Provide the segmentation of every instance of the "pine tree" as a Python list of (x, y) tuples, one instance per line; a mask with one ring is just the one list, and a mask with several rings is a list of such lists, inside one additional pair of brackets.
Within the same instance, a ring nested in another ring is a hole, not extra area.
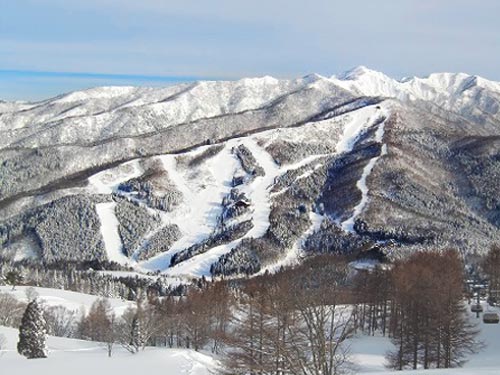
[(36, 300), (29, 303), (23, 316), (19, 330), (19, 341), (17, 345), (17, 349), (20, 354), (25, 356), (29, 359), (36, 358), (46, 358), (48, 353), (48, 349), (46, 345), (46, 323), (44, 319), (42, 309)]

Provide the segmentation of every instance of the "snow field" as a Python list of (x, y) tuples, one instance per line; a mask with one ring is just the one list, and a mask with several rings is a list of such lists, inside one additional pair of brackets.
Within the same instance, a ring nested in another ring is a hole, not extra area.
[[(93, 303), (101, 297), (97, 296), (59, 289), (37, 287), (33, 287), (37, 293), (39, 299), (44, 306), (63, 306), (70, 310), (78, 312), (82, 310), (88, 311)], [(16, 286), (13, 291), (11, 286), (0, 286), (0, 293), (8, 293), (20, 301), (27, 302), (26, 291), (29, 287), (23, 286)], [(120, 315), (129, 307), (134, 306), (134, 302), (113, 298), (109, 298), (108, 300), (115, 314)]]

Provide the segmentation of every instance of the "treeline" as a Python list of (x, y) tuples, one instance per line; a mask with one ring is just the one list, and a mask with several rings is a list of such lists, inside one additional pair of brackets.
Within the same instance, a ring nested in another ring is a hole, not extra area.
[(178, 295), (185, 293), (186, 286), (181, 284), (172, 286), (167, 278), (160, 275), (150, 277), (130, 276), (116, 276), (111, 273), (101, 272), (91, 268), (81, 269), (67, 262), (66, 267), (50, 268), (43, 265), (28, 263), (19, 263), (13, 264), (0, 262), (0, 284), (5, 283), (13, 285), (39, 286), (49, 288), (69, 290), (77, 292), (95, 295), (107, 298), (119, 298), (135, 301), (138, 295), (154, 294), (159, 296)]

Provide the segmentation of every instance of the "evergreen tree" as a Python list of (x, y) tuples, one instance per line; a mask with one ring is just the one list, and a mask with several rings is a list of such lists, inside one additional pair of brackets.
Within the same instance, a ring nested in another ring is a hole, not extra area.
[(29, 359), (36, 358), (46, 358), (48, 353), (48, 349), (46, 345), (46, 323), (44, 319), (42, 309), (36, 300), (34, 300), (28, 304), (22, 319), (20, 328), (19, 329), (19, 341), (17, 345), (17, 349), (20, 354), (25, 356)]

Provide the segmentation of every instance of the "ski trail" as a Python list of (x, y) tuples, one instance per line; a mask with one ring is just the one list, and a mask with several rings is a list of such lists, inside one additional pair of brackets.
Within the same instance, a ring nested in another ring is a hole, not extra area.
[(339, 154), (352, 151), (356, 143), (363, 131), (371, 126), (376, 118), (378, 114), (377, 108), (373, 106), (369, 106), (361, 109), (353, 113), (356, 115), (351, 121), (347, 123), (345, 127), (342, 135), (336, 146), (336, 153)]
[(210, 266), (222, 256), (230, 251), (240, 243), (244, 238), (258, 238), (264, 236), (270, 224), (269, 219), (271, 208), (270, 190), (276, 177), (282, 172), (270, 155), (251, 138), (245, 138), (230, 143), (231, 146), (244, 145), (249, 149), (255, 158), (257, 163), (264, 169), (265, 175), (255, 177), (251, 183), (240, 188), (252, 202), (253, 213), (252, 214), (253, 228), (242, 237), (229, 243), (215, 247), (204, 253), (195, 256), (173, 267), (166, 270), (164, 273), (170, 276), (180, 276), (185, 275), (201, 277), (201, 276), (210, 277)]
[(114, 201), (109, 203), (102, 203), (96, 204), (96, 211), (101, 222), (101, 232), (104, 242), (106, 253), (109, 261), (113, 261), (123, 265), (129, 265), (129, 260), (122, 251), (122, 244), (118, 229), (119, 223), (114, 211), (116, 204)]
[[(369, 191), (367, 184), (367, 180), (379, 158), (387, 154), (387, 144), (382, 144), (381, 151), (379, 155), (372, 158), (363, 169), (361, 177), (356, 183), (356, 187), (361, 191), (362, 197), (359, 203), (355, 207), (351, 216), (340, 224), (344, 231), (350, 232), (354, 232), (354, 224), (356, 219), (363, 211), (368, 203), (369, 199), (368, 193)], [(388, 113), (384, 110), (382, 115), (386, 118), (379, 124), (375, 134), (375, 142), (382, 143), (385, 129), (385, 120), (388, 116)]]
[[(168, 251), (141, 263), (140, 266), (148, 270), (162, 270), (165, 275), (180, 277), (186, 276), (197, 277), (210, 277), (210, 266), (222, 256), (230, 251), (246, 238), (259, 238), (264, 236), (270, 225), (269, 219), (272, 203), (270, 191), (277, 177), (291, 170), (297, 169), (320, 160), (330, 154), (312, 155), (293, 164), (282, 166), (277, 165), (272, 157), (263, 147), (259, 146), (253, 136), (228, 141), (224, 149), (203, 165), (203, 170), (213, 173), (212, 180), (202, 181), (207, 187), (201, 191), (187, 170), (180, 170), (174, 155), (166, 155), (160, 157), (174, 184), (183, 194), (185, 203), (166, 216), (164, 220), (178, 225), (183, 235)], [(264, 176), (257, 176), (250, 182), (238, 188), (252, 201), (252, 215), (253, 228), (243, 236), (227, 244), (217, 246), (169, 268), (170, 260), (173, 254), (190, 246), (204, 240), (210, 236), (217, 224), (216, 219), (221, 210), (221, 200), (231, 191), (231, 179), (241, 167), (236, 157), (232, 154), (231, 149), (241, 144), (245, 145), (265, 172)], [(343, 134), (336, 147), (336, 154), (352, 151), (361, 134), (380, 118), (382, 112), (374, 106), (359, 109), (344, 127)], [(297, 240), (281, 261), (269, 268), (278, 268), (282, 265), (292, 264), (298, 260), (304, 241), (313, 233), (319, 229), (323, 220), (322, 215), (310, 212), (311, 225)], [(366, 181), (377, 160), (375, 157), (365, 168), (363, 175), (357, 185), (363, 193), (363, 198), (351, 219), (353, 224), (355, 218), (363, 209), (367, 199)], [(384, 133), (382, 122), (375, 134), (376, 141), (381, 143)], [(306, 178), (319, 166), (314, 165), (310, 171), (306, 171), (297, 179)], [(349, 229), (349, 223), (346, 219), (345, 227)]]
[[(239, 167), (239, 163), (231, 151), (231, 144), (227, 144), (221, 152), (205, 162), (199, 176), (195, 177), (189, 176), (190, 170), (182, 170), (177, 163), (176, 155), (165, 155), (159, 157), (172, 182), (183, 195), (183, 202), (171, 212), (162, 214), (162, 222), (169, 224), (177, 224), (182, 234), (181, 238), (173, 244), (169, 250), (141, 263), (141, 267), (150, 270), (166, 270), (169, 266), (172, 255), (206, 239), (210, 236), (217, 225), (217, 219), (222, 211), (221, 201), (230, 192), (232, 179)], [(192, 154), (200, 153), (199, 149)]]
[[(336, 154), (351, 152), (362, 133), (369, 128), (382, 116), (388, 117), (386, 113), (380, 110), (375, 106), (370, 106), (356, 111), (354, 118), (345, 125), (342, 136), (336, 146)], [(292, 265), (298, 262), (303, 245), (306, 239), (315, 232), (319, 230), (325, 217), (311, 211), (309, 214), (312, 224), (298, 239), (283, 259), (259, 272), (276, 271), (282, 266)], [(343, 230), (353, 230), (354, 220), (363, 210), (368, 201), (368, 190), (366, 186), (366, 180), (377, 161), (379, 157), (386, 154), (386, 146), (384, 143), (381, 154), (377, 157), (372, 159), (364, 169), (362, 177), (357, 183), (358, 188), (362, 191), (362, 201), (358, 204), (352, 217), (342, 223)], [(375, 141), (381, 143), (384, 135), (384, 121), (378, 127), (375, 133)], [(311, 170), (298, 177), (298, 179), (307, 177), (314, 172)], [(275, 193), (276, 194), (284, 193), (285, 190)]]
[(312, 211), (309, 212), (309, 217), (312, 223), (308, 229), (296, 240), (294, 244), (287, 252), (284, 258), (283, 258), (277, 262), (262, 269), (257, 275), (263, 274), (267, 271), (273, 273), (277, 272), (281, 267), (292, 266), (298, 263), (302, 252), (303, 246), (308, 237), (320, 229), (322, 223), (325, 217)]

